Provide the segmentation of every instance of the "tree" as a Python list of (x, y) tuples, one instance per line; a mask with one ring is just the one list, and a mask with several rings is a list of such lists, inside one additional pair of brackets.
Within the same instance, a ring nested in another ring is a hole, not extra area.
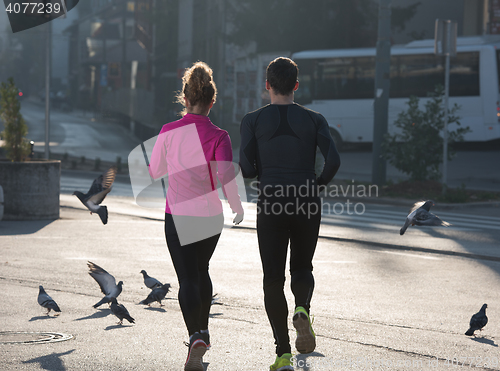
[[(308, 1), (296, 0), (239, 0), (229, 10), (230, 19), (234, 28), (229, 40), (242, 47), (253, 41), (257, 43), (257, 52), (279, 51), (284, 50), (292, 52), (303, 50), (340, 48), (369, 47), (375, 46), (377, 36), (378, 2), (371, 0), (312, 0)], [(392, 28), (403, 29), (406, 22), (414, 16), (419, 3), (405, 7), (393, 7)]]
[[(407, 111), (402, 111), (394, 123), (395, 127), (399, 129), (401, 133), (387, 134), (382, 146), (384, 158), (391, 164), (404, 173), (408, 174), (411, 180), (437, 180), (440, 176), (439, 167), (442, 161), (443, 151), (443, 140), (441, 136), (444, 126), (444, 113), (443, 108), (444, 89), (442, 85), (437, 85), (435, 91), (429, 95), (430, 99), (425, 104), (425, 110), (419, 109), (419, 98), (415, 96), (409, 98)], [(469, 127), (458, 127), (457, 129), (448, 131), (448, 145), (452, 144), (459, 141), (463, 141), (463, 135), (470, 131)], [(460, 126), (459, 118), (456, 114), (460, 107), (456, 103), (448, 112), (448, 124), (455, 123)], [(453, 159), (455, 152), (452, 147), (448, 146), (448, 160)]]
[(8, 28), (0, 27), (0, 32), (7, 30), (6, 48), (0, 55), (0, 80), (6, 79), (10, 76), (12, 76), (25, 95), (35, 94), (39, 92), (44, 85), (45, 51), (45, 32), (40, 32), (40, 28), (34, 28), (13, 34), (9, 25)]
[(2, 82), (0, 89), (0, 118), (4, 124), (4, 130), (1, 135), (5, 142), (3, 146), (7, 152), (7, 156), (10, 160), (15, 162), (24, 160), (30, 154), (30, 146), (25, 137), (29, 131), (20, 111), (20, 104), (17, 97), (19, 92), (16, 86), (15, 86), (13, 78), (9, 78), (8, 84)]

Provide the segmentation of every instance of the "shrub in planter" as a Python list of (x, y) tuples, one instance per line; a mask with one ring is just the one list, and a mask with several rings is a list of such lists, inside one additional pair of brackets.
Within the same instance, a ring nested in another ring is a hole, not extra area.
[(59, 218), (60, 168), (60, 161), (50, 160), (29, 161), (28, 157), (31, 151), (31, 147), (25, 137), (27, 133), (27, 127), (20, 112), (20, 105), (17, 98), (18, 90), (15, 86), (13, 79), (9, 79), (8, 84), (2, 83), (0, 87), (0, 118), (4, 124), (4, 130), (2, 136), (8, 160), (0, 160), (0, 184), (3, 188), (4, 194), (4, 220), (34, 220), (55, 219)]
[[(439, 84), (433, 93), (429, 94), (430, 98), (422, 111), (419, 107), (419, 98), (414, 96), (410, 97), (407, 110), (400, 113), (394, 124), (401, 132), (393, 135), (387, 134), (382, 145), (384, 157), (396, 168), (410, 176), (410, 180), (437, 180), (440, 176), (440, 166), (443, 156), (443, 137), (441, 136), (444, 126), (443, 96), (444, 88)], [(448, 144), (463, 140), (464, 134), (470, 131), (469, 127), (458, 127), (454, 130), (448, 129)], [(448, 124), (455, 123), (460, 126), (459, 118), (456, 114), (460, 107), (455, 104), (448, 112)], [(452, 147), (448, 146), (448, 160), (452, 159), (455, 154)]]
[(30, 145), (26, 139), (28, 129), (20, 111), (20, 104), (18, 100), (18, 96), (19, 92), (14, 83), (13, 78), (9, 78), (8, 83), (2, 82), (0, 88), (0, 118), (4, 124), (4, 131), (0, 134), (4, 142), (3, 146), (6, 151), (7, 158), (17, 162), (25, 160), (31, 151)]

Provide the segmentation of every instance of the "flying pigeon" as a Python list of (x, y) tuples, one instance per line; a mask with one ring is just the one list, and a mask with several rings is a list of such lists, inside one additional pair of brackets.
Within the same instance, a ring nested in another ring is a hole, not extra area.
[(488, 320), (488, 319), (485, 312), (487, 307), (487, 304), (483, 304), (483, 305), (479, 311), (471, 317), (470, 321), (470, 325), (469, 328), (465, 334), (465, 335), (470, 336), (474, 335), (474, 333), (477, 329), (481, 331), (483, 327), (487, 324)]
[[(38, 302), (40, 306), (47, 309), (47, 316), (52, 309), (56, 312), (61, 312), (60, 308), (59, 307), (55, 301), (46, 293), (42, 285), (39, 286)], [(59, 314), (55, 314), (56, 316)]]
[(122, 290), (123, 281), (119, 281), (117, 285), (115, 279), (115, 278), (105, 270), (97, 265), (89, 261), (88, 264), (89, 269), (89, 273), (96, 281), (99, 285), (102, 292), (105, 296), (97, 303), (92, 307), (96, 308), (105, 303), (111, 302), (111, 299), (118, 297)]
[(166, 284), (162, 285), (152, 290), (146, 299), (142, 300), (139, 304), (142, 304), (150, 306), (150, 302), (151, 303), (156, 301), (159, 302), (161, 308), (163, 306), (161, 302), (165, 297), (166, 295), (170, 290), (170, 284)]
[(156, 279), (152, 277), (149, 276), (145, 270), (141, 270), (140, 274), (141, 273), (142, 273), (144, 278), (144, 283), (146, 286), (147, 287), (152, 290), (158, 287), (162, 286), (162, 283)]
[(403, 226), (400, 230), (400, 235), (404, 234), (406, 230), (410, 225), (415, 226), (415, 225), (422, 226), (448, 226), (451, 224), (444, 221), (432, 213), (430, 213), (430, 209), (434, 204), (432, 200), (429, 200), (424, 202), (425, 201), (415, 203), (409, 213)]
[(128, 311), (122, 304), (118, 304), (116, 298), (112, 298), (111, 301), (111, 311), (119, 320), (118, 324), (122, 326), (123, 320), (123, 319), (127, 319), (129, 323), (135, 323), (135, 319), (131, 317)]
[(89, 209), (91, 214), (96, 213), (98, 214), (103, 224), (107, 224), (108, 218), (107, 206), (100, 206), (101, 203), (109, 192), (110, 192), (117, 173), (117, 167), (112, 165), (106, 172), (102, 174), (94, 180), (86, 195), (79, 191), (74, 191), (73, 195), (76, 195), (81, 202)]

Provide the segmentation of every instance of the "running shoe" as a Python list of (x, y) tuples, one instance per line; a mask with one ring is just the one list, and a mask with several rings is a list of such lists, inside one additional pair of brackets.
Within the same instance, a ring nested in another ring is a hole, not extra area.
[(207, 349), (207, 345), (200, 334), (197, 332), (192, 335), (190, 342), (188, 346), (189, 346), (188, 356), (184, 367), (184, 371), (204, 371), (204, 367), (203, 365), (202, 358), (205, 353)]
[(293, 324), (296, 330), (297, 334), (295, 345), (298, 352), (304, 354), (313, 352), (316, 346), (315, 334), (312, 328), (312, 323), (309, 316), (307, 312), (304, 308), (300, 306), (296, 308), (293, 318)]
[(209, 333), (204, 332), (200, 332), (200, 334), (203, 340), (207, 345), (207, 350), (209, 350), (211, 346), (210, 341), (210, 337)]
[(285, 353), (280, 357), (276, 357), (275, 363), (270, 366), (270, 371), (277, 371), (294, 370), (291, 359), (293, 354), (289, 353)]

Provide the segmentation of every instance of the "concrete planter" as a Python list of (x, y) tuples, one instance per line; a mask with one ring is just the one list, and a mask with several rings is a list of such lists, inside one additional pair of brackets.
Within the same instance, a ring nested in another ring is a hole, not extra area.
[(0, 160), (0, 186), (2, 186), (4, 195), (4, 211), (3, 220), (53, 220), (59, 218), (60, 179), (61, 169), (60, 160), (35, 160), (23, 162), (12, 162), (5, 160)]

